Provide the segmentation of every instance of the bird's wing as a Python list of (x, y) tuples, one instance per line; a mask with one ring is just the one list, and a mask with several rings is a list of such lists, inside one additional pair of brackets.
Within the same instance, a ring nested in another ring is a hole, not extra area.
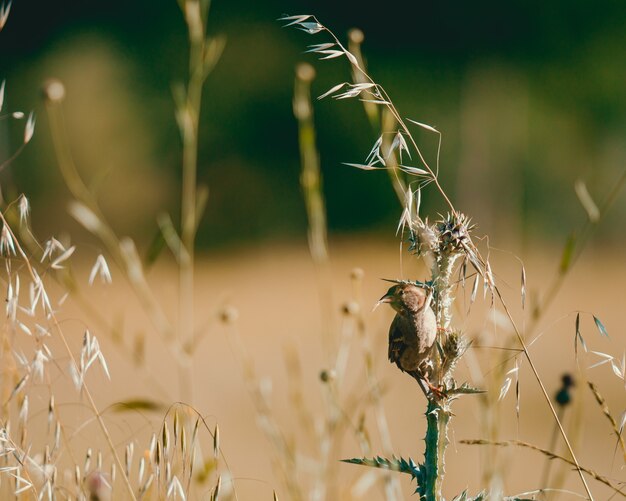
[(403, 318), (399, 315), (396, 315), (390, 327), (389, 333), (388, 354), (389, 362), (396, 363), (401, 370), (400, 361), (403, 353), (407, 347), (407, 343), (404, 335), (401, 326)]

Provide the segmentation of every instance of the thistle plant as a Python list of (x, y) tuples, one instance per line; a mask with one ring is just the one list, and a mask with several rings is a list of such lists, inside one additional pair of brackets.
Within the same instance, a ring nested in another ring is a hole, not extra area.
[[(489, 261), (482, 256), (473, 240), (474, 227), (468, 217), (456, 209), (439, 180), (439, 153), (441, 146), (441, 134), (435, 128), (415, 120), (402, 117), (385, 89), (366, 72), (359, 48), (362, 33), (351, 32), (350, 50), (345, 47), (336, 35), (311, 15), (296, 15), (279, 18), (288, 26), (294, 27), (310, 35), (325, 34), (331, 40), (309, 46), (306, 52), (316, 54), (321, 59), (345, 58), (351, 67), (353, 82), (339, 83), (321, 95), (318, 99), (329, 98), (340, 100), (356, 98), (363, 103), (369, 120), (381, 130), (364, 163), (347, 163), (346, 165), (367, 171), (386, 170), (403, 209), (398, 228), (400, 236), (407, 239), (409, 251), (425, 262), (430, 270), (430, 279), (422, 281), (414, 280), (414, 284), (432, 290), (438, 331), (436, 345), (427, 370), (429, 379), (438, 391), (427, 392), (427, 417), (426, 445), (423, 462), (418, 464), (411, 459), (378, 457), (345, 460), (351, 463), (399, 471), (410, 474), (417, 483), (416, 493), (425, 501), (442, 500), (445, 468), (445, 452), (448, 441), (448, 425), (452, 415), (451, 408), (453, 401), (461, 395), (481, 392), (467, 383), (458, 384), (454, 377), (454, 368), (469, 346), (463, 334), (454, 328), (452, 309), (457, 284), (465, 285), (467, 279), (475, 275), (471, 296), (471, 303), (475, 299), (480, 278), (486, 293), (490, 294), (493, 303), (498, 300), (512, 325), (523, 354), (537, 380), (589, 498), (593, 498), (570, 443), (536, 369), (525, 342), (494, 280)], [(419, 213), (422, 191), (429, 185), (433, 185), (448, 209), (447, 214), (438, 216), (433, 224)], [(409, 124), (437, 135), (439, 140), (436, 160), (433, 167), (426, 159), (409, 128)], [(488, 494), (483, 492), (473, 497), (464, 492), (455, 498), (459, 500), (483, 500)]]

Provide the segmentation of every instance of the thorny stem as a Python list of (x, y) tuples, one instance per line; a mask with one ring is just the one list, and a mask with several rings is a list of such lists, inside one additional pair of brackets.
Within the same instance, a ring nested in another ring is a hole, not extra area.
[(451, 414), (446, 403), (442, 404), (429, 398), (426, 412), (427, 424), (427, 430), (425, 438), (425, 451), (424, 455), (425, 479), (425, 501), (438, 501), (443, 499), (442, 494), (443, 481), (445, 473), (445, 450), (449, 442), (447, 434), (447, 430)]
[[(452, 415), (447, 397), (437, 398), (432, 394), (428, 401), (426, 414), (427, 422), (427, 429), (425, 439), (426, 446), (424, 455), (425, 477), (425, 501), (437, 501), (442, 500), (442, 489), (445, 472), (445, 452), (449, 442), (448, 435), (448, 425)], [(435, 290), (438, 296), (436, 308), (438, 326), (444, 333), (449, 326), (451, 319), (450, 309), (452, 302), (452, 294), (449, 286), (450, 280), (455, 263), (460, 254), (452, 254), (446, 253), (437, 257), (432, 268), (432, 278)], [(442, 383), (445, 377), (442, 371), (441, 360), (437, 363), (438, 357), (434, 357), (436, 366), (432, 373), (437, 377), (436, 383)], [(444, 345), (443, 335), (439, 335), (440, 345)]]
[[(87, 384), (83, 381), (82, 389), (90, 407), (95, 416), (116, 464), (122, 474), (123, 481), (129, 495), (132, 500), (136, 500), (136, 498), (128, 476), (124, 474), (125, 469), (117, 452), (111, 436), (97, 407)], [(0, 213), (0, 219), (10, 233), (16, 248), (22, 258), (31, 278), (35, 282), (41, 280), (35, 273), (28, 258), (12, 230), (1, 212)], [(63, 332), (54, 311), (50, 310), (48, 314), (70, 360), (74, 367), (79, 367), (79, 366)]]

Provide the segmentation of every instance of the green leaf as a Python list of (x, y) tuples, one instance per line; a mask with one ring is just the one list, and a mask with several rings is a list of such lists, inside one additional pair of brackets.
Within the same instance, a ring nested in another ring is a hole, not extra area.
[(607, 337), (609, 337), (608, 333), (605, 327), (601, 321), (595, 316), (593, 316), (594, 321), (601, 335), (603, 335)]

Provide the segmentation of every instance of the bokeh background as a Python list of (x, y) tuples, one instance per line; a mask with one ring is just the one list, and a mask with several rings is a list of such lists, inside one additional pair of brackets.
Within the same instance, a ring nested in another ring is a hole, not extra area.
[[(323, 358), (319, 344), (320, 322), (314, 272), (306, 252), (306, 219), (300, 191), (297, 128), (291, 105), (295, 64), (304, 60), (316, 65), (318, 76), (313, 85), (316, 95), (351, 76), (342, 60), (318, 62), (303, 53), (306, 45), (326, 41), (281, 26), (276, 20), (283, 14), (313, 13), (340, 36), (356, 26), (366, 34), (363, 49), (372, 76), (384, 86), (403, 115), (434, 126), (443, 133), (440, 179), (458, 208), (471, 215), (493, 245), (526, 258), (531, 292), (541, 291), (557, 268), (564, 240), (587, 217), (574, 192), (574, 181), (581, 179), (599, 204), (626, 167), (626, 6), (619, 0), (589, 3), (565, 1), (395, 2), (369, 6), (363, 2), (215, 0), (210, 11), (210, 33), (226, 35), (226, 50), (206, 86), (200, 127), (199, 180), (210, 187), (209, 203), (197, 235), (201, 256), (197, 286), (198, 323), (225, 304), (235, 304), (241, 313), (240, 335), (251, 353), (256, 355), (259, 372), (274, 379), (277, 411), (290, 434), (297, 436), (283, 365), (283, 347), (293, 345), (303, 356), (303, 383), (314, 402), (319, 402), (317, 377)], [(70, 231), (75, 242), (93, 244), (67, 214), (68, 193), (57, 170), (41, 95), (42, 82), (53, 76), (66, 85), (64, 108), (71, 145), (79, 170), (97, 195), (103, 211), (120, 234), (132, 234), (143, 252), (157, 231), (156, 216), (164, 210), (178, 218), (181, 152), (171, 88), (185, 77), (187, 61), (187, 34), (176, 1), (16, 1), (0, 36), (0, 75), (6, 79), (6, 110), (36, 110), (38, 127), (31, 143), (0, 177), (5, 200), (26, 192), (32, 203), (33, 227), (42, 238)], [(362, 162), (376, 139), (358, 102), (323, 100), (314, 107), (333, 255), (336, 303), (350, 296), (349, 271), (357, 265), (365, 270), (363, 305), (373, 304), (384, 289), (377, 278), (425, 272), (400, 261), (394, 232), (401, 211), (385, 173), (357, 171), (340, 162)], [(593, 312), (605, 321), (613, 344), (593, 346), (619, 355), (625, 344), (622, 326), (626, 197), (621, 196), (598, 228), (580, 269), (567, 281), (563, 298), (553, 305), (536, 347), (548, 387), (555, 391), (561, 371), (576, 369), (572, 351), (573, 311)], [(211, 387), (196, 405), (222, 425), (225, 446), (236, 475), (263, 483), (241, 481), (251, 500), (260, 487), (269, 493), (278, 482), (262, 449), (267, 445), (257, 426), (232, 349), (217, 326), (204, 345), (197, 376)], [(384, 343), (391, 311), (366, 314), (379, 354), (376, 362), (390, 391), (386, 395), (395, 452), (416, 457), (414, 423), (421, 437), (421, 402), (404, 400), (414, 388), (386, 363)], [(501, 433), (546, 445), (552, 432), (550, 417), (525, 367), (526, 416), (520, 425), (511, 406)], [(94, 298), (112, 318), (124, 318), (122, 332), (144, 332), (150, 345), (150, 332), (123, 287), (115, 282), (112, 290), (97, 289)], [(587, 423), (605, 442), (591, 432), (579, 443), (586, 462), (600, 471), (620, 475), (609, 452), (612, 442), (598, 409)], [(450, 496), (468, 484), (475, 492), (480, 486), (478, 451), (469, 452), (450, 448)], [(544, 463), (531, 454), (507, 453), (499, 469), (526, 473), (509, 477), (508, 489), (534, 488)], [(171, 313), (175, 317), (175, 274), (167, 260), (149, 276)], [(100, 389), (102, 403), (146, 393), (147, 386), (134, 377)], [(21, 145), (24, 123), (2, 120), (0, 124), (0, 162)], [(464, 402), (456, 433), (470, 439), (480, 433), (480, 412)], [(505, 258), (498, 276), (518, 297), (519, 263)], [(445, 210), (434, 191), (423, 192), (423, 214)], [(607, 390), (616, 414), (624, 410), (622, 390)], [(418, 135), (429, 158), (434, 158), (436, 140), (430, 135)], [(472, 328), (495, 333), (498, 329), (479, 316)], [(133, 370), (112, 357), (113, 374)], [(160, 382), (176, 393), (174, 378)], [(614, 389), (608, 370), (601, 380)], [(69, 309), (69, 318), (78, 318), (81, 311)], [(584, 335), (597, 335), (589, 322)], [(151, 355), (162, 361), (168, 356), (157, 351)], [(574, 475), (569, 487), (580, 490)]]
[[(404, 115), (435, 126), (443, 132), (442, 175), (444, 186), (486, 233), (525, 240), (535, 236), (558, 242), (583, 213), (574, 196), (573, 183), (578, 178), (585, 180), (592, 195), (600, 199), (615, 180), (626, 159), (625, 135), (626, 123), (626, 9), (621, 1), (602, 1), (598, 4), (484, 1), (472, 4), (453, 2), (398, 2), (380, 9), (357, 2), (239, 1), (213, 3), (209, 30), (227, 36), (226, 51), (207, 85), (202, 117), (199, 177), (211, 187), (209, 209), (199, 231), (200, 245), (207, 247), (279, 238), (301, 238), (305, 219), (299, 192), (296, 132), (291, 110), (292, 83), (295, 63), (313, 58), (302, 53), (306, 45), (320, 40), (292, 30), (281, 29), (276, 19), (283, 13), (314, 13), (340, 36), (355, 26), (365, 31), (364, 51), (372, 74), (385, 86)], [(36, 109), (39, 128), (33, 144), (3, 176), (3, 186), (30, 193), (34, 205), (58, 206), (45, 227), (64, 219), (63, 191), (59, 187), (39, 91), (44, 78), (59, 77), (67, 86), (68, 127), (78, 165), (95, 181), (106, 212), (123, 231), (154, 229), (155, 214), (163, 207), (176, 208), (180, 167), (180, 146), (170, 88), (184, 78), (187, 54), (185, 28), (175, 1), (94, 2), (64, 1), (49, 3), (23, 0), (15, 4), (0, 45), (0, 66), (7, 81), (7, 106), (13, 109)], [(331, 230), (339, 232), (385, 230), (399, 215), (384, 173), (363, 175), (339, 164), (363, 161), (375, 137), (357, 103), (323, 101), (315, 108)], [(342, 60), (321, 63), (313, 92), (319, 94), (350, 77)], [(620, 239), (625, 203), (621, 202), (601, 231), (604, 238)], [(4, 156), (21, 140), (21, 129), (8, 135), (6, 121), (1, 124)], [(426, 193), (424, 202), (429, 209), (439, 209), (434, 195)]]

